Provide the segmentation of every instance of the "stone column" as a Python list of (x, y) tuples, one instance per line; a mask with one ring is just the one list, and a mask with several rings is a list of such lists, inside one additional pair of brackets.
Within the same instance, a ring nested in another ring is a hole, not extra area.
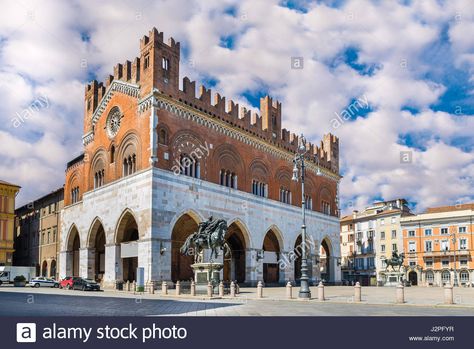
[(246, 261), (246, 277), (245, 282), (249, 283), (253, 286), (257, 284), (258, 279), (257, 277), (258, 273), (258, 269), (257, 254), (256, 250), (252, 249), (246, 249), (245, 255)]
[(62, 279), (66, 277), (67, 276), (71, 276), (73, 271), (72, 270), (72, 252), (65, 251), (61, 251), (59, 254), (59, 277)]
[(89, 278), (93, 279), (94, 277), (93, 272), (94, 274), (94, 268), (93, 270), (94, 265), (95, 249), (91, 248), (81, 248), (79, 251), (79, 275), (84, 278)]
[(115, 244), (105, 245), (105, 266), (104, 283), (104, 287), (111, 288), (115, 288), (116, 281), (122, 281), (123, 279), (122, 261), (120, 257), (120, 246)]
[(161, 272), (162, 258), (166, 258), (166, 252), (170, 257), (171, 255), (170, 249), (166, 249), (161, 255), (160, 252), (160, 240), (156, 239), (143, 239), (138, 242), (138, 267), (144, 267), (144, 277), (146, 282), (158, 281), (161, 280)]
[[(321, 281), (320, 261), (320, 257), (319, 253), (317, 254), (315, 254), (313, 258), (312, 269), (312, 278), (314, 281), (319, 283), (319, 281)], [(316, 264), (316, 260), (318, 261)]]
[(294, 261), (292, 261), (289, 257), (289, 253), (287, 252), (282, 252), (280, 255), (280, 261), (279, 265), (280, 271), (280, 279), (283, 279), (283, 282), (287, 280), (294, 280)]
[(338, 265), (338, 260), (340, 260), (340, 257), (338, 256), (334, 256), (332, 265), (333, 267), (333, 280), (336, 284), (340, 284), (342, 280), (342, 274), (341, 267), (342, 266)]
[(283, 260), (284, 256), (284, 252), (280, 252), (278, 255), (278, 260), (277, 258), (279, 276), (278, 280), (280, 284), (284, 284), (287, 279), (288, 281), (287, 273), (287, 269), (286, 262), (287, 261)]

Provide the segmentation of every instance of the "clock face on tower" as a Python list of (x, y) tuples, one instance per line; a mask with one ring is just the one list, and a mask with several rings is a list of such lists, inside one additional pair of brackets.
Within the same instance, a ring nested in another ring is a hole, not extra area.
[(120, 123), (122, 116), (119, 108), (118, 107), (114, 107), (109, 113), (106, 123), (106, 127), (108, 136), (111, 138), (115, 137), (116, 133), (117, 134), (120, 127)]

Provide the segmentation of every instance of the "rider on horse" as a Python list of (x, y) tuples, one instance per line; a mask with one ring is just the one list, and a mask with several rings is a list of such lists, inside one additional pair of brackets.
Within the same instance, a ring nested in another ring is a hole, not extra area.
[(210, 216), (207, 221), (204, 221), (198, 224), (198, 231), (196, 235), (196, 239), (197, 238), (207, 241), (207, 244), (210, 245), (210, 235), (207, 230), (213, 222), (213, 216)]

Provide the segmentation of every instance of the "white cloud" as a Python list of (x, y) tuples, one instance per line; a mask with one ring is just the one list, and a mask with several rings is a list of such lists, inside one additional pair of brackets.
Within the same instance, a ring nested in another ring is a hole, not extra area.
[[(345, 176), (341, 184), (342, 204), (360, 209), (375, 198), (389, 199), (401, 196), (418, 203), (418, 208), (473, 199), (474, 158), (466, 151), (473, 148), (473, 117), (456, 115), (449, 111), (433, 111), (432, 107), (450, 87), (447, 82), (428, 78), (435, 71), (437, 76), (447, 74), (452, 67), (440, 65), (427, 52), (436, 48), (446, 31), (448, 40), (442, 43), (448, 50), (435, 53), (474, 80), (473, 38), (472, 34), (474, 11), (470, 0), (443, 2), (417, 0), (405, 6), (397, 2), (371, 2), (345, 1), (340, 9), (320, 3), (307, 4), (308, 12), (303, 13), (279, 6), (278, 0), (254, 1), (110, 1), (84, 1), (62, 2), (49, 0), (41, 3), (30, 1), (4, 3), (0, 17), (0, 141), (0, 172), (3, 179), (21, 183), (20, 204), (54, 189), (63, 182), (65, 162), (80, 152), (81, 146), (84, 83), (91, 72), (101, 79), (111, 73), (114, 65), (139, 55), (139, 38), (155, 25), (167, 37), (172, 36), (181, 42), (189, 57), (182, 55), (181, 74), (197, 80), (210, 76), (220, 81), (215, 89), (233, 101), (246, 102), (243, 92), (266, 88), (283, 103), (283, 126), (297, 133), (303, 131), (316, 143), (325, 132), (335, 132), (341, 140), (341, 163)], [(347, 122), (336, 130), (331, 128), (331, 119), (353, 99), (366, 95), (372, 108), (369, 114)], [(46, 96), (51, 103), (18, 128), (13, 128), (9, 120), (40, 96)], [(342, 55), (350, 47), (358, 54), (356, 65), (376, 68), (372, 74), (362, 74), (344, 62)], [(400, 165), (400, 151), (412, 150), (414, 162), (410, 165)], [(304, 57), (304, 70), (291, 70), (289, 59), (296, 56)], [(222, 37), (232, 38), (234, 47), (226, 48), (220, 46)], [(399, 136), (409, 134), (418, 144), (403, 144)], [(400, 109), (405, 106), (420, 109), (416, 115)], [(235, 17), (223, 11), (234, 7)]]

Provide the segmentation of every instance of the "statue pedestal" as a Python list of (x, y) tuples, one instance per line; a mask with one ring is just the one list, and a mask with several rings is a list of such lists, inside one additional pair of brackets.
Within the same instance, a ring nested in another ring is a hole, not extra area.
[(213, 286), (213, 288), (217, 288), (219, 284), (220, 280), (220, 272), (223, 267), (223, 263), (195, 263), (190, 266), (194, 272), (194, 278), (196, 285), (196, 290), (207, 290), (207, 286), (210, 281)]
[(385, 272), (383, 276), (384, 276), (383, 286), (390, 286), (394, 287), (402, 283), (404, 273), (400, 271), (394, 271), (390, 272)]

